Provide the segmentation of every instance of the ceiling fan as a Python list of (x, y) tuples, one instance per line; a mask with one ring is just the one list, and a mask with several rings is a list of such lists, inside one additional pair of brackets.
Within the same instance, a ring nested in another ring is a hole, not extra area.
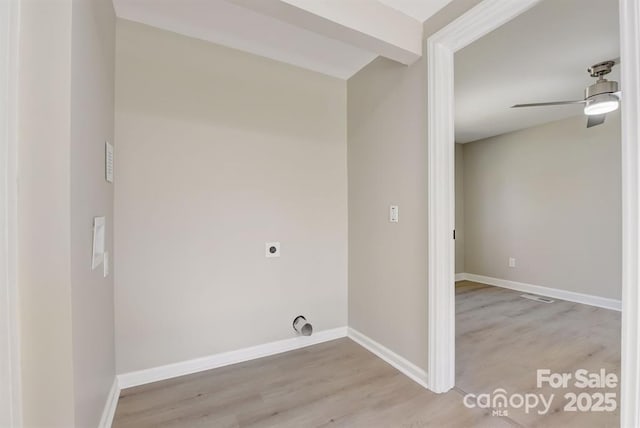
[(585, 88), (585, 96), (583, 100), (520, 104), (513, 105), (512, 108), (547, 106), (573, 104), (584, 104), (584, 114), (588, 116), (587, 124), (587, 128), (599, 125), (605, 122), (606, 114), (618, 109), (621, 96), (621, 91), (618, 90), (618, 83), (615, 81), (610, 81), (603, 77), (610, 73), (614, 65), (619, 64), (619, 57), (618, 59), (601, 62), (590, 67), (587, 70), (591, 76), (597, 79), (595, 83)]

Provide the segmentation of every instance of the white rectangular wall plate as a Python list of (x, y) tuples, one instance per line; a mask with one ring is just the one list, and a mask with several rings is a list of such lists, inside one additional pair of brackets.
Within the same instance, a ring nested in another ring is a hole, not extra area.
[(109, 252), (105, 251), (104, 253), (103, 260), (103, 276), (106, 278), (109, 274), (110, 269), (110, 265)]
[(93, 224), (93, 240), (92, 263), (92, 270), (97, 268), (102, 263), (104, 259), (105, 243), (105, 230), (106, 224), (105, 217), (95, 217)]
[(265, 245), (265, 257), (269, 258), (280, 257), (280, 242), (266, 242)]
[(399, 207), (395, 205), (391, 205), (390, 207), (389, 214), (389, 221), (395, 223), (397, 223), (399, 220)]
[(105, 178), (108, 183), (113, 183), (113, 172), (114, 150), (113, 145), (108, 142), (105, 142)]
[(508, 266), (512, 268), (515, 267), (516, 267), (516, 259), (512, 257), (510, 257), (508, 261)]

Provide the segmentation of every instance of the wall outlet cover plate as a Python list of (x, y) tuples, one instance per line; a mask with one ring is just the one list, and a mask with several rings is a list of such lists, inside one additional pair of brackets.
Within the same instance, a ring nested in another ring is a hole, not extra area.
[(389, 215), (389, 221), (393, 223), (397, 223), (399, 220), (399, 207), (396, 205), (392, 205), (390, 206)]
[(97, 268), (103, 262), (105, 249), (105, 230), (106, 224), (105, 217), (95, 217), (93, 224), (93, 237), (92, 260), (92, 270)]
[(266, 242), (265, 245), (265, 257), (269, 258), (280, 257), (280, 242)]
[(103, 274), (104, 278), (108, 277), (110, 270), (110, 265), (109, 252), (107, 252), (105, 251), (103, 258)]
[(113, 179), (114, 169), (113, 165), (114, 159), (114, 149), (113, 145), (108, 142), (105, 142), (105, 178), (108, 183), (113, 183)]

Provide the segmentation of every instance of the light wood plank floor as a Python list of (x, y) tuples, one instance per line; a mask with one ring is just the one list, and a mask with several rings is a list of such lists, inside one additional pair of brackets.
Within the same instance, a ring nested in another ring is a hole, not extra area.
[(414, 428), (460, 426), (509, 427), (508, 421), (499, 420), (478, 409), (468, 409), (463, 406), (461, 393), (454, 391), (441, 395), (431, 393), (349, 339), (345, 338), (274, 356), (126, 390), (119, 400), (114, 426), (119, 428), (132, 427), (289, 427), (294, 428), (317, 427), (399, 427)]
[(507, 418), (492, 416), (488, 411), (466, 408), (461, 401), (465, 392), (490, 392), (499, 387), (515, 392), (525, 392), (535, 387), (535, 368), (542, 367), (564, 371), (575, 367), (616, 369), (619, 365), (619, 313), (559, 301), (550, 305), (521, 300), (518, 293), (470, 283), (459, 283), (457, 287), (457, 388), (443, 395), (430, 393), (349, 339), (342, 339), (270, 357), (125, 390), (119, 400), (114, 427), (325, 427), (398, 427), (413, 428), (436, 427), (503, 427), (516, 426), (601, 427), (617, 425), (618, 414), (597, 416), (573, 415), (571, 419), (559, 412), (544, 418), (511, 412)]
[[(602, 368), (620, 377), (620, 338), (621, 318), (619, 312), (558, 300), (550, 304), (534, 302), (520, 297), (523, 293), (462, 280), (456, 284), (456, 384), (462, 391), (473, 393), (489, 393), (498, 388), (504, 388), (509, 393), (555, 393), (554, 405), (549, 415), (541, 416), (534, 413), (527, 414), (523, 411), (509, 410), (509, 418), (523, 426), (568, 427), (619, 427), (619, 412), (605, 413), (574, 413), (564, 412), (564, 394), (568, 392), (597, 392), (589, 389), (578, 390), (574, 388), (554, 390), (550, 388), (536, 389), (536, 372), (539, 368), (561, 373), (570, 372), (583, 368), (595, 373)], [(619, 399), (619, 388), (605, 391), (615, 392)]]

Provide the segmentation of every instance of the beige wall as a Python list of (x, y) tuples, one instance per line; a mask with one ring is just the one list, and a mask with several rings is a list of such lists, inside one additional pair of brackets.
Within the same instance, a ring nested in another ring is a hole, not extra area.
[(23, 0), (21, 4), (19, 61), (18, 164), (19, 179), (18, 200), (18, 266), (17, 273), (19, 296), (23, 418), (25, 427), (71, 427), (74, 423), (71, 306), (70, 160), (71, 26), (71, 1), (44, 2), (37, 0)]
[(464, 230), (464, 166), (463, 144), (456, 144), (455, 147), (455, 229), (456, 233), (455, 240), (455, 273), (465, 273), (464, 247), (464, 239), (465, 237)]
[(18, 154), (19, 185), (18, 198), (18, 274), (24, 427), (48, 427), (97, 426), (115, 375), (114, 358), (112, 280), (102, 278), (100, 269), (91, 273), (90, 266), (92, 217), (96, 215), (112, 216), (112, 191), (104, 182), (104, 140), (113, 136), (113, 73), (114, 15), (110, 0), (51, 1), (23, 0), (21, 13)]
[[(465, 271), (469, 273), (617, 299), (621, 297), (621, 186), (620, 119), (617, 113), (609, 115), (604, 125), (588, 129), (582, 116), (543, 125), (471, 143), (464, 144)], [(516, 268), (508, 268), (508, 257), (516, 257)]]
[[(426, 369), (427, 347), (427, 208), (426, 107), (425, 100), (426, 68), (424, 58), (409, 68), (380, 57), (348, 81), (348, 159), (349, 181), (349, 325), (421, 367)], [(399, 223), (389, 223), (389, 205), (399, 205)]]
[[(426, 61), (424, 57), (409, 67), (379, 58), (348, 80), (348, 160), (349, 182), (349, 325), (424, 369), (427, 363), (427, 211)], [(481, 0), (454, 0), (424, 24), (424, 36), (429, 36), (478, 3)], [(391, 204), (399, 205), (399, 223), (389, 223), (388, 214)], [(397, 326), (411, 326), (401, 330)]]
[(104, 279), (102, 266), (91, 271), (92, 225), (94, 216), (106, 216), (106, 249), (112, 253), (113, 219), (113, 185), (105, 181), (105, 140), (113, 142), (114, 124), (115, 57), (115, 16), (111, 0), (74, 0), (72, 14), (71, 131), (71, 271), (75, 416), (76, 426), (81, 427), (97, 426), (115, 375), (114, 306), (113, 273)]
[[(116, 113), (116, 202), (115, 206), (117, 371), (123, 373), (292, 337), (291, 322), (296, 315), (306, 314), (318, 331), (347, 325), (347, 184), (346, 161), (346, 82), (252, 55), (126, 21), (119, 21), (117, 34)], [(265, 259), (265, 241), (281, 241), (282, 258)]]

